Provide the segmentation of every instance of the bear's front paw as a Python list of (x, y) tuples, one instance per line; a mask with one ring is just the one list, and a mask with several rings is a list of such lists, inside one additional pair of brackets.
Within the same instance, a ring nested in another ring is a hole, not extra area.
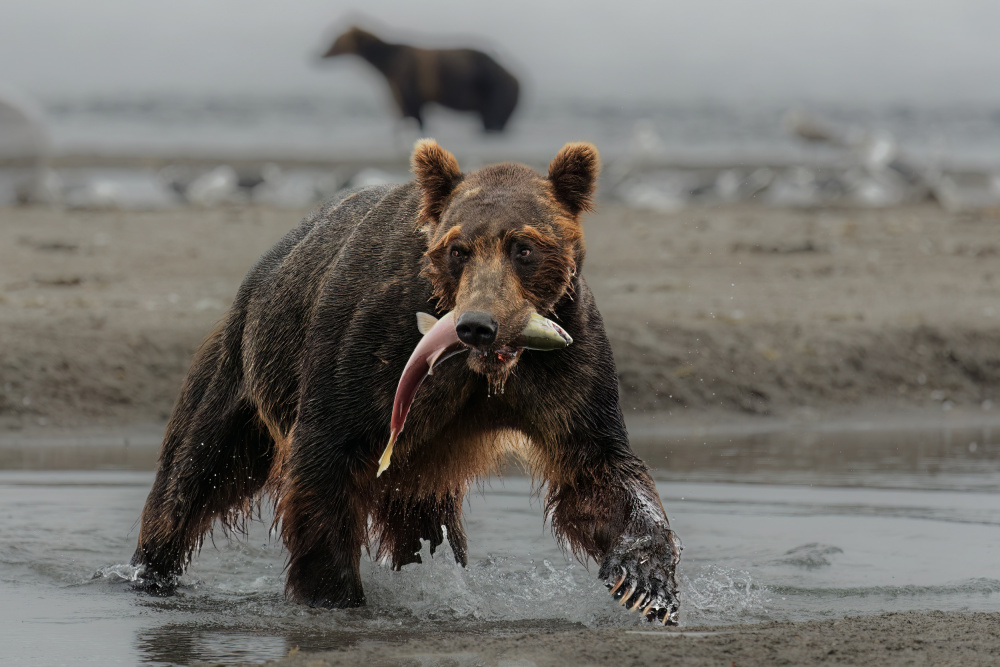
[(599, 575), (605, 582), (611, 593), (621, 606), (627, 606), (633, 610), (638, 610), (651, 621), (669, 625), (677, 625), (679, 604), (675, 572), (679, 559), (680, 546), (673, 532), (667, 529), (646, 535), (628, 535), (621, 537), (603, 561)]
[(132, 580), (131, 587), (138, 592), (142, 592), (159, 597), (164, 597), (174, 595), (178, 582), (178, 578), (174, 575), (161, 575), (156, 573), (146, 566), (139, 566), (136, 570), (134, 579)]

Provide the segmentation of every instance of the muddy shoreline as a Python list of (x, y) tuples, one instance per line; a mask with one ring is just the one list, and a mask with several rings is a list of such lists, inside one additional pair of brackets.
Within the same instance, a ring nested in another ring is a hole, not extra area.
[(776, 622), (720, 627), (698, 627), (662, 630), (589, 630), (537, 633), (501, 637), (481, 636), (469, 637), (437, 636), (395, 645), (373, 642), (330, 652), (306, 654), (292, 649), (288, 658), (266, 664), (291, 667), (364, 664), (384, 666), (409, 665), (535, 665), (539, 667), (563, 665), (780, 665), (995, 665), (1000, 658), (1000, 613), (946, 613), (938, 611), (897, 613), (798, 623)]
[[(588, 256), (583, 271), (601, 306), (618, 362), (624, 409), (632, 415), (657, 414), (682, 422), (763, 416), (804, 421), (849, 418), (854, 413), (944, 414), (954, 409), (989, 414), (1000, 392), (1000, 227), (989, 213), (947, 213), (932, 205), (876, 210), (794, 210), (745, 205), (698, 208), (660, 215), (607, 205), (587, 221)], [(166, 420), (194, 349), (227, 308), (244, 273), (258, 256), (298, 220), (304, 212), (253, 207), (142, 212), (9, 208), (0, 212), (0, 431), (157, 423)]]

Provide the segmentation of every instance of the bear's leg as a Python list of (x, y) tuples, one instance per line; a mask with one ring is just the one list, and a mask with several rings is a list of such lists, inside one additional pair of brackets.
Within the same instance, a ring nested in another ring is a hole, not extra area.
[(429, 541), (432, 556), (443, 542), (445, 531), (456, 561), (463, 566), (467, 566), (467, 542), (461, 515), (463, 494), (456, 490), (441, 497), (399, 497), (390, 487), (377, 506), (373, 519), (380, 536), (379, 557), (389, 556), (393, 569), (400, 570), (404, 565), (420, 562), (421, 540)]
[(651, 619), (665, 624), (676, 624), (679, 605), (676, 577), (676, 570), (680, 557), (680, 542), (670, 527), (653, 482), (641, 461), (633, 456), (619, 458), (593, 459), (585, 467), (571, 471), (563, 469), (562, 474), (549, 478), (547, 506), (555, 534), (566, 540), (574, 552), (587, 554), (600, 563), (599, 574), (620, 604), (641, 612)]
[[(523, 408), (529, 418), (524, 428), (538, 448), (537, 471), (548, 481), (547, 509), (555, 534), (565, 540), (575, 553), (588, 555), (601, 565), (599, 574), (621, 603), (665, 624), (676, 624), (679, 605), (675, 572), (680, 559), (680, 543), (672, 530), (647, 467), (631, 450), (618, 399), (617, 375), (612, 363), (605, 361), (608, 366), (569, 364), (559, 372), (563, 379), (557, 387), (566, 392), (550, 391)], [(610, 360), (610, 347), (603, 336), (592, 334), (599, 346), (596, 358)], [(569, 429), (545, 429), (545, 425), (569, 424)]]
[(155, 481), (142, 513), (138, 546), (132, 560), (133, 565), (144, 567), (142, 588), (152, 591), (169, 592), (189, 560), (217, 518), (229, 528), (249, 513), (251, 503), (266, 481), (273, 454), (271, 437), (256, 424), (256, 411), (245, 405), (224, 410), (211, 408), (198, 411), (190, 421), (172, 421), (165, 439), (176, 444), (169, 453), (165, 447)]
[(341, 441), (334, 435), (318, 435), (299, 420), (294, 429), (291, 455), (277, 508), (284, 542), (289, 554), (285, 592), (290, 599), (312, 606), (338, 608), (362, 606), (365, 600), (360, 573), (361, 551), (366, 542), (368, 516), (371, 508), (371, 483), (365, 477), (375, 478), (371, 466), (352, 461)]
[(505, 128), (516, 107), (518, 95), (517, 82), (509, 81), (504, 77), (497, 77), (492, 83), (481, 100), (480, 113), (484, 131), (488, 133), (495, 132), (502, 132)]
[(221, 519), (227, 527), (235, 524), (250, 510), (250, 504), (265, 482), (273, 459), (273, 441), (258, 422), (254, 408), (235, 398), (236, 372), (225, 363), (220, 332), (216, 332), (205, 343), (196, 357), (166, 431), (155, 481), (142, 512), (138, 545), (131, 564), (143, 567), (142, 580), (136, 587), (156, 592), (169, 592), (215, 519)]
[[(388, 81), (391, 93), (398, 108), (402, 119), (412, 118), (417, 122), (419, 129), (423, 130), (424, 124), (422, 116), (423, 99), (408, 86), (389, 78)], [(398, 124), (394, 131), (399, 132)]]
[(400, 97), (398, 98), (403, 118), (413, 118), (417, 123), (420, 129), (424, 129), (424, 121), (422, 113), (425, 101), (418, 88), (415, 84), (404, 84), (400, 89)]
[(484, 132), (489, 133), (498, 133), (503, 131), (510, 116), (513, 111), (502, 107), (498, 108), (497, 105), (503, 103), (503, 100), (497, 101), (488, 99), (483, 105), (480, 114)]

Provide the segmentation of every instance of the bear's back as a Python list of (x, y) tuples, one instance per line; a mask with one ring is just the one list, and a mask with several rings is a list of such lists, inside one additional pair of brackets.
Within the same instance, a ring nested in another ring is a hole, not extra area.
[[(392, 309), (386, 298), (373, 298), (381, 283), (403, 283), (424, 293), (429, 289), (417, 277), (423, 252), (422, 235), (414, 228), (421, 198), (414, 184), (373, 186), (343, 191), (320, 206), (260, 257), (245, 278), (230, 315), (232, 323), (238, 322), (243, 371), (251, 395), (279, 397), (277, 403), (295, 404), (308, 335), (321, 332), (323, 347), (338, 348), (353, 319)], [(281, 409), (275, 420), (282, 422), (291, 415)], [(412, 307), (407, 317), (412, 320)]]

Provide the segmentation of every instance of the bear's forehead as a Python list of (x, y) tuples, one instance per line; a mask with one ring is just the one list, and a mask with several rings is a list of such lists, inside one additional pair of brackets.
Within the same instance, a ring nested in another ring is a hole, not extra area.
[(449, 227), (456, 226), (467, 228), (469, 232), (484, 226), (501, 226), (546, 223), (551, 217), (551, 212), (547, 202), (540, 196), (531, 196), (519, 192), (506, 195), (481, 197), (476, 194), (449, 207), (441, 221)]
[(452, 199), (442, 216), (441, 221), (448, 228), (460, 225), (464, 236), (493, 232), (498, 233), (505, 229), (518, 228), (528, 225), (549, 223), (553, 218), (555, 211), (547, 183), (535, 174), (533, 178), (496, 182), (484, 182), (478, 179), (468, 179), (459, 186), (453, 194)]

